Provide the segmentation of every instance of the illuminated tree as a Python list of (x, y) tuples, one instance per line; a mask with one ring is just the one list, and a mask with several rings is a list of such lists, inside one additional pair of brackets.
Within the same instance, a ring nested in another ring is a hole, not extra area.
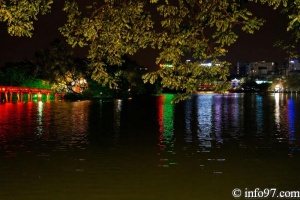
[[(156, 63), (172, 63), (173, 68), (162, 68), (155, 72), (148, 73), (143, 77), (145, 82), (155, 83), (159, 78), (164, 88), (179, 89), (186, 92), (179, 98), (183, 98), (195, 92), (200, 85), (213, 84), (215, 90), (221, 92), (227, 89), (226, 78), (228, 74), (228, 62), (220, 62), (220, 57), (226, 55), (228, 46), (236, 42), (240, 30), (251, 34), (262, 26), (264, 21), (256, 17), (247, 9), (246, 0), (115, 0), (109, 0), (81, 2), (74, 0), (70, 0), (65, 3), (63, 10), (67, 13), (67, 20), (64, 26), (60, 28), (60, 32), (65, 36), (68, 43), (73, 46), (88, 47), (89, 51), (87, 58), (93, 71), (92, 78), (100, 83), (115, 87), (119, 84), (116, 80), (108, 71), (108, 67), (116, 65), (121, 66), (123, 62), (122, 55), (132, 55), (145, 48), (153, 48), (159, 51)], [(44, 14), (50, 11), (51, 0), (39, 0), (35, 1), (25, 0), (0, 0), (0, 21), (6, 22), (8, 26), (8, 31), (11, 35), (22, 36), (32, 36), (33, 22), (37, 17), (39, 13)], [(300, 0), (251, 0), (256, 4), (267, 3), (275, 9), (284, 7), (290, 18), (290, 22), (287, 26), (289, 30), (293, 31), (296, 41), (300, 38), (299, 28), (300, 20)], [(203, 62), (212, 61), (212, 67), (201, 66), (197, 63), (185, 62), (185, 55), (190, 55), (196, 60)]]
[(35, 74), (36, 77), (49, 81), (52, 85), (52, 89), (59, 91), (76, 93), (80, 93), (88, 87), (86, 80), (85, 80), (88, 73), (87, 67), (87, 63), (83, 60), (74, 58), (73, 54), (66, 44), (61, 41), (57, 39), (50, 44), (49, 48), (38, 51), (33, 59), (33, 62), (36, 67)]
[(51, 89), (52, 87), (52, 85), (47, 81), (30, 76), (31, 77), (29, 77), (25, 80), (22, 82), (21, 86), (32, 88), (36, 88)]

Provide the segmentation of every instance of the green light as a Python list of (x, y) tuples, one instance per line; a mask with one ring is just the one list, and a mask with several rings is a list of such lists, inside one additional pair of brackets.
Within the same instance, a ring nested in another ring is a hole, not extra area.
[(158, 165), (158, 166), (166, 168), (170, 167), (171, 165), (175, 165), (178, 163), (174, 161), (173, 155), (175, 154), (174, 147), (175, 138), (174, 137), (174, 104), (171, 103), (174, 97), (174, 94), (165, 94), (158, 99), (159, 101), (158, 114), (159, 130), (160, 134), (159, 139), (159, 146), (161, 151), (162, 151), (159, 156), (164, 157), (160, 159), (161, 164)]
[(165, 97), (164, 106), (163, 119), (164, 131), (163, 135), (166, 143), (171, 143), (172, 137), (173, 137), (174, 123), (173, 119), (174, 113), (174, 106), (171, 102), (174, 96), (173, 94), (166, 94)]

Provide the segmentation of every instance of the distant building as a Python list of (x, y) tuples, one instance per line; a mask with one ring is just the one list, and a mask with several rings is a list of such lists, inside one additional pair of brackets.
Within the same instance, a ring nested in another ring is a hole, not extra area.
[(288, 69), (287, 72), (288, 70), (288, 75), (291, 75), (296, 73), (300, 73), (300, 64), (298, 59), (293, 59), (289, 61)]
[(251, 62), (249, 63), (250, 67), (250, 73), (249, 71), (250, 76), (255, 77), (269, 77), (275, 74), (275, 63), (273, 62), (260, 61), (258, 62)]
[(286, 62), (272, 62), (260, 61), (258, 62), (238, 62), (236, 68), (235, 75), (237, 75), (241, 77), (258, 77), (263, 78), (282, 77), (287, 76), (287, 74), (289, 70), (289, 64)]
[[(160, 63), (159, 66), (161, 68), (173, 68), (173, 64), (169, 62), (165, 63)], [(213, 66), (212, 62), (196, 62), (200, 65), (199, 66), (211, 67)], [(220, 66), (220, 64), (218, 63), (214, 64), (217, 66)], [(187, 63), (191, 61), (189, 60), (186, 61)]]
[(275, 65), (274, 70), (276, 76), (277, 74), (277, 77), (285, 77), (287, 76), (288, 64), (287, 62), (277, 62), (279, 63), (275, 63)]
[(238, 62), (236, 68), (236, 75), (240, 76), (244, 77), (242, 76), (246, 77), (250, 75), (249, 72), (250, 74), (250, 66), (249, 62)]

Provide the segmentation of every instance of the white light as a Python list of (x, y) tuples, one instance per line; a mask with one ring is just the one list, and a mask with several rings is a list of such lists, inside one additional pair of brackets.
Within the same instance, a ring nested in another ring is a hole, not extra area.
[(213, 65), (210, 63), (202, 63), (201, 66), (208, 66), (209, 67)]

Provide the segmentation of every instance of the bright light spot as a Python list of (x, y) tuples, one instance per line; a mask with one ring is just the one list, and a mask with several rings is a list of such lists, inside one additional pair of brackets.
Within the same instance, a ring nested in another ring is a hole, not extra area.
[(275, 86), (275, 92), (278, 92), (283, 90), (283, 89), (282, 85), (278, 84)]
[(211, 67), (212, 65), (212, 63), (202, 63), (201, 66), (206, 66)]
[(258, 84), (268, 83), (272, 83), (272, 81), (268, 81), (256, 80), (255, 82)]
[[(212, 65), (212, 63), (201, 63), (200, 66), (204, 66), (211, 67)], [(218, 63), (216, 64), (214, 65), (216, 66), (220, 66), (220, 64)]]
[(167, 67), (172, 68), (173, 67), (172, 64), (160, 64), (160, 67)]

